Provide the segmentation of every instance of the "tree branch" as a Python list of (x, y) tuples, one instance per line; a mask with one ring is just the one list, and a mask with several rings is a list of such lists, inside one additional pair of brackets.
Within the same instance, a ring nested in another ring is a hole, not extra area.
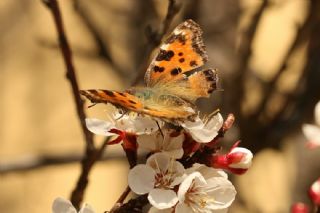
[(295, 39), (292, 43), (287, 52), (283, 60), (282, 64), (281, 64), (276, 72), (275, 76), (265, 85), (264, 86), (263, 95), (263, 99), (257, 107), (255, 111), (250, 117), (252, 117), (252, 119), (257, 119), (257, 118), (259, 114), (264, 112), (266, 105), (276, 88), (275, 86), (282, 73), (286, 70), (289, 60), (295, 51), (307, 40), (310, 33), (309, 33), (312, 27), (312, 23), (311, 19), (313, 19), (313, 14), (311, 11), (303, 24), (303, 25), (298, 28)]
[(235, 71), (234, 75), (235, 75), (233, 83), (234, 82), (240, 86), (235, 90), (235, 94), (233, 95), (234, 101), (233, 106), (237, 106), (235, 107), (235, 111), (236, 117), (240, 120), (242, 120), (241, 111), (241, 105), (244, 95), (244, 79), (248, 70), (248, 65), (250, 58), (252, 54), (252, 45), (254, 38), (255, 37), (257, 28), (260, 22), (262, 16), (265, 10), (268, 6), (269, 4), (269, 0), (263, 0), (259, 8), (258, 8), (256, 12), (251, 19), (252, 21), (247, 29), (244, 33), (242, 37), (242, 40), (240, 44), (238, 53), (240, 57), (239, 63)]
[(69, 81), (71, 85), (74, 99), (76, 106), (77, 112), (81, 126), (85, 139), (86, 144), (88, 149), (94, 149), (93, 135), (87, 129), (85, 123), (86, 114), (85, 114), (83, 106), (83, 102), (80, 97), (76, 74), (72, 58), (72, 53), (64, 30), (63, 23), (58, 3), (56, 0), (42, 0), (47, 5), (51, 12), (54, 19), (55, 24), (58, 35), (58, 38), (61, 51), (65, 63), (66, 69), (66, 76)]
[(43, 0), (50, 10), (53, 16), (56, 28), (58, 35), (61, 52), (63, 56), (65, 64), (67, 70), (66, 75), (72, 87), (72, 90), (77, 109), (78, 116), (80, 121), (83, 133), (85, 137), (86, 145), (85, 156), (81, 163), (81, 173), (78, 179), (75, 189), (72, 191), (70, 199), (75, 208), (79, 209), (80, 205), (82, 201), (85, 190), (88, 184), (88, 180), (89, 174), (94, 164), (97, 160), (101, 158), (103, 152), (109, 140), (109, 136), (105, 141), (99, 149), (95, 148), (93, 139), (93, 135), (87, 129), (85, 124), (85, 120), (86, 116), (83, 107), (83, 102), (80, 97), (79, 91), (79, 87), (77, 81), (76, 74), (72, 59), (72, 53), (64, 30), (63, 23), (59, 7), (57, 0)]
[[(38, 156), (34, 156), (22, 157), (13, 161), (5, 162), (0, 163), (0, 175), (9, 173), (14, 172), (18, 172), (29, 171), (34, 169), (38, 169), (44, 167), (54, 165), (61, 165), (73, 163), (81, 161), (84, 157), (85, 156), (78, 154), (71, 153), (61, 156), (50, 155)], [(105, 161), (111, 159), (125, 159), (123, 155), (121, 155), (116, 153), (114, 154), (108, 154), (108, 156), (102, 155), (100, 159), (98, 160)]]

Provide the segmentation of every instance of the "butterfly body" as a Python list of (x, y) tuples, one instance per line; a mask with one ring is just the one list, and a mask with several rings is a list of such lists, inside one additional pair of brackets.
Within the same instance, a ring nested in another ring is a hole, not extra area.
[(202, 31), (198, 25), (191, 20), (187, 20), (178, 26), (164, 42), (160, 47), (159, 51), (152, 61), (145, 75), (146, 87), (133, 87), (123, 92), (107, 90), (81, 90), (80, 93), (86, 97), (93, 103), (110, 103), (122, 109), (148, 115), (172, 122), (179, 120), (187, 119), (192, 120), (196, 113), (194, 102), (201, 97), (209, 97), (210, 93), (216, 89), (218, 78), (215, 70), (210, 69), (204, 70), (197, 69), (205, 64), (208, 58), (201, 38)]

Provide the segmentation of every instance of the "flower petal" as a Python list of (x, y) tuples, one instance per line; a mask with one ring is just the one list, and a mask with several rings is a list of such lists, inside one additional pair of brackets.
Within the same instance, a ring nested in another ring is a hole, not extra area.
[(303, 124), (302, 126), (302, 130), (305, 136), (308, 140), (312, 144), (320, 146), (320, 127), (319, 127), (315, 125), (307, 124)]
[(59, 197), (55, 199), (52, 206), (52, 212), (55, 213), (77, 213), (76, 209), (75, 209), (70, 201), (60, 197)]
[(178, 201), (178, 199), (176, 193), (172, 190), (158, 189), (155, 189), (151, 190), (148, 196), (148, 199), (151, 205), (159, 209), (166, 209), (171, 207), (175, 205)]
[(148, 213), (173, 213), (174, 211), (174, 209), (172, 208), (162, 209), (158, 209), (152, 206), (149, 210)]
[(175, 161), (171, 163), (170, 173), (171, 171), (171, 173), (176, 175), (175, 178), (170, 185), (172, 187), (173, 187), (179, 184), (184, 180), (185, 176), (185, 169), (183, 165), (179, 162), (177, 161)]
[(137, 142), (139, 146), (139, 148), (144, 149), (148, 151), (154, 151), (156, 148), (156, 140), (158, 140), (157, 134), (152, 134), (148, 135), (142, 134), (144, 135), (139, 135), (137, 138)]
[[(229, 165), (230, 168), (236, 168), (245, 169), (249, 169), (252, 163), (252, 161), (253, 155), (251, 151), (245, 148), (241, 147), (235, 147), (228, 153), (228, 157), (231, 161), (233, 157), (233, 155), (235, 156), (234, 160), (236, 161), (232, 162), (232, 160)], [(240, 160), (239, 160), (237, 156), (241, 156)]]
[(132, 169), (129, 171), (128, 178), (128, 182), (129, 186), (133, 192), (140, 195), (145, 194), (149, 192), (154, 188), (155, 180), (155, 176), (156, 174), (154, 170), (150, 167), (146, 165), (141, 165), (136, 166)]
[(151, 117), (141, 116), (136, 117), (134, 124), (135, 128), (136, 135), (137, 134), (150, 134), (159, 130), (158, 125), (159, 124), (160, 127), (164, 125), (163, 122), (159, 121), (158, 120), (158, 124), (156, 120), (149, 118)]
[(179, 203), (177, 205), (176, 204), (175, 213), (192, 213), (194, 212), (190, 206), (184, 203)]
[(211, 167), (207, 167), (207, 166), (203, 164), (196, 163), (194, 164), (193, 164), (191, 168), (187, 169), (186, 173), (189, 174), (190, 174), (196, 171), (201, 173), (202, 176), (206, 179), (208, 179), (214, 177), (223, 177), (227, 179), (228, 177), (227, 173), (220, 169), (215, 169)]
[(79, 213), (95, 213), (92, 207), (88, 204), (84, 204), (80, 210)]
[(192, 137), (192, 138), (198, 142), (203, 143), (207, 143), (213, 140), (218, 134), (219, 129), (222, 127), (223, 123), (223, 119), (220, 113), (218, 113), (218, 114), (214, 116), (205, 124), (204, 124), (202, 120), (198, 117), (195, 119), (195, 122), (186, 121), (182, 123), (181, 122), (181, 126), (185, 128), (185, 129)]
[(235, 198), (236, 192), (236, 191), (234, 187), (230, 181), (224, 178), (218, 177), (213, 178), (207, 179), (207, 192), (210, 197), (214, 198), (214, 202), (209, 202), (207, 207), (213, 210), (222, 209), (228, 208), (231, 205)]
[(156, 153), (152, 155), (147, 159), (147, 160), (146, 164), (153, 168), (156, 172), (165, 171), (167, 170), (170, 164), (171, 159), (170, 158), (166, 153)]
[(318, 126), (320, 126), (320, 100), (316, 105), (314, 111), (315, 121)]
[(186, 195), (194, 180), (196, 177), (201, 182), (206, 182), (202, 175), (198, 172), (193, 172), (193, 173), (187, 176), (180, 185), (178, 191), (178, 197), (180, 202), (184, 202), (185, 198), (185, 194)]
[(94, 118), (88, 118), (86, 119), (85, 120), (87, 129), (93, 133), (99, 135), (110, 136), (115, 135), (114, 133), (110, 133), (109, 131), (114, 128), (116, 128), (114, 124), (111, 122), (109, 122), (101, 120)]

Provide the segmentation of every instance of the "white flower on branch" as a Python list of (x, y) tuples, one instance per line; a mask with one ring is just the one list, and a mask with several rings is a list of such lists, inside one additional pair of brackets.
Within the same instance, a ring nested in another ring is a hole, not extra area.
[(303, 132), (305, 136), (308, 140), (308, 147), (312, 148), (319, 147), (320, 145), (320, 101), (316, 104), (314, 112), (315, 116), (315, 124), (317, 125), (307, 124), (303, 124), (302, 129)]
[(196, 164), (187, 172), (191, 172), (184, 180), (179, 187), (178, 194), (179, 202), (176, 206), (175, 211), (177, 213), (182, 213), (203, 212), (207, 213), (212, 212), (226, 212), (228, 208), (232, 203), (235, 199), (236, 191), (234, 187), (231, 182), (227, 179), (227, 175), (221, 170), (213, 169), (213, 168), (198, 164)]
[(70, 201), (60, 197), (59, 197), (55, 199), (52, 206), (52, 212), (55, 213), (94, 213), (94, 211), (90, 205), (86, 204), (85, 203), (79, 211), (79, 212), (77, 211)]
[(143, 134), (150, 134), (158, 130), (158, 126), (155, 120), (151, 119), (150, 117), (137, 115), (132, 115), (116, 113), (111, 116), (109, 120), (110, 121), (104, 121), (99, 119), (93, 118), (87, 118), (86, 121), (86, 125), (89, 130), (93, 133), (98, 135), (111, 136), (116, 135), (116, 133), (114, 133), (110, 130), (114, 129), (130, 133), (134, 133), (138, 135)]
[(223, 124), (223, 119), (220, 113), (217, 113), (217, 114), (211, 117), (209, 116), (208, 118), (202, 119), (198, 116), (196, 117), (194, 121), (190, 121), (186, 120), (187, 121), (180, 122), (180, 125), (191, 135), (194, 140), (200, 143), (206, 143), (210, 142), (218, 135), (218, 131), (219, 131)]
[(142, 164), (138, 165), (131, 169), (128, 176), (128, 183), (132, 191), (140, 195), (148, 193), (148, 199), (151, 205), (152, 205), (158, 209), (164, 209), (172, 207), (178, 202), (178, 198), (176, 193), (173, 189), (176, 185), (180, 184), (184, 176), (185, 170), (182, 164), (169, 157), (166, 153), (155, 153), (147, 159), (146, 165)]
[(184, 139), (184, 134), (174, 135), (172, 134), (176, 133), (165, 128), (163, 131), (164, 136), (162, 136), (161, 132), (155, 132), (149, 135), (141, 135), (137, 137), (137, 142), (139, 146), (139, 149), (147, 150), (147, 151), (155, 153), (158, 152), (163, 152), (167, 154), (171, 157), (175, 159), (180, 159), (183, 155), (183, 149), (182, 147)]

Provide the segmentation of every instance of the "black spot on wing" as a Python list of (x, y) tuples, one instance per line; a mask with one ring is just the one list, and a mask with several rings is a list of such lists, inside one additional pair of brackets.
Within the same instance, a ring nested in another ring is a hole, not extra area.
[(198, 65), (196, 62), (197, 61), (192, 60), (191, 62), (190, 60), (190, 66), (194, 67)]
[(138, 104), (134, 101), (130, 100), (128, 101), (133, 104)]
[(183, 56), (183, 53), (181, 52), (178, 53), (179, 56)]
[(177, 67), (179, 68), (175, 68), (171, 70), (171, 75), (177, 75), (182, 72), (181, 68)]
[(155, 60), (158, 61), (170, 61), (173, 56), (174, 56), (174, 52), (171, 50), (167, 51), (162, 49), (160, 49), (160, 51)]
[(185, 35), (184, 35), (180, 33), (181, 34), (173, 34), (167, 38), (167, 41), (166, 39), (165, 43), (170, 44), (176, 41), (180, 42), (182, 45), (185, 45), (186, 41), (186, 39)]
[(108, 96), (112, 97), (116, 97), (115, 96), (114, 92), (107, 90), (101, 90), (101, 92), (102, 92)]
[(124, 97), (126, 97), (126, 95), (124, 93), (120, 92), (118, 92), (118, 94)]
[(153, 72), (160, 72), (160, 73), (164, 71), (166, 69), (164, 67), (154, 66), (153, 70), (155, 71)]
[(179, 61), (181, 63), (182, 63), (186, 60), (184, 58), (180, 58)]

